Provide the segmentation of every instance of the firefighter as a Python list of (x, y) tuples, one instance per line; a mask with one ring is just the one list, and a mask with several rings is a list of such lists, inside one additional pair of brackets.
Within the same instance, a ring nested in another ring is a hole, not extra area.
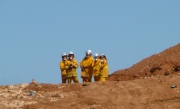
[(79, 83), (77, 76), (77, 71), (75, 70), (79, 67), (78, 64), (77, 60), (75, 60), (75, 57), (73, 52), (71, 50), (68, 55), (67, 70), (66, 74), (68, 82), (69, 83), (71, 83), (73, 79), (74, 84), (75, 83)]
[(100, 57), (101, 66), (100, 71), (100, 81), (102, 81), (103, 82), (107, 80), (109, 71), (108, 72), (109, 68), (108, 70), (108, 64), (106, 56), (103, 54), (101, 54)]
[(93, 69), (94, 81), (99, 81), (100, 79), (100, 73), (101, 63), (98, 55), (97, 52), (94, 56), (93, 68), (91, 69)]
[(87, 50), (86, 53), (86, 55), (80, 63), (81, 71), (81, 77), (83, 82), (91, 82), (92, 80), (91, 81), (92, 75), (92, 69), (93, 59), (91, 50)]
[(66, 78), (67, 80), (66, 76), (67, 64), (67, 55), (68, 54), (64, 53), (62, 55), (62, 61), (60, 63), (60, 67), (61, 73), (62, 83), (66, 83)]

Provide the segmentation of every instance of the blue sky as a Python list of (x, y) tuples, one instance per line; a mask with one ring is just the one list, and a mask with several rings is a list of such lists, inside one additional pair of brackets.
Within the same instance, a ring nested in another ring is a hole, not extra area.
[[(98, 0), (23, 0), (0, 0), (0, 75), (0, 85), (25, 83), (29, 83), (33, 78), (40, 83), (61, 83), (59, 64), (61, 60), (61, 53), (66, 52), (73, 51), (78, 62), (79, 62), (83, 59), (86, 50), (91, 49), (93, 53), (104, 53), (108, 58), (110, 74), (117, 70), (127, 68), (147, 57), (160, 52), (179, 43), (180, 41), (180, 30), (179, 32), (180, 24), (180, 0)], [(80, 82), (82, 81), (80, 77), (80, 68), (77, 69)]]

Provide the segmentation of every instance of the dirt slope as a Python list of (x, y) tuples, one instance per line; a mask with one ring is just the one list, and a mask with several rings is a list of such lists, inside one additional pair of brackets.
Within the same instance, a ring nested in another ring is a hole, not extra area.
[(165, 50), (162, 52), (158, 54), (155, 54), (145, 59), (144, 59), (138, 63), (127, 69), (119, 70), (111, 74), (109, 78), (110, 81), (130, 80), (138, 78), (147, 77), (162, 75), (166, 75), (165, 76), (172, 74), (175, 74), (180, 71), (180, 44), (179, 44), (175, 46)]
[[(145, 59), (129, 68), (124, 70), (120, 70), (114, 73), (110, 76), (109, 81), (102, 83), (103, 82), (90, 83), (82, 84), (84, 83), (72, 84), (48, 84), (40, 83), (33, 81), (27, 85), (26, 83), (22, 84), (6, 86), (0, 86), (0, 109), (180, 109), (180, 71), (179, 67), (180, 63), (180, 44), (179, 44), (160, 53)], [(36, 91), (34, 96), (30, 96), (30, 91)]]

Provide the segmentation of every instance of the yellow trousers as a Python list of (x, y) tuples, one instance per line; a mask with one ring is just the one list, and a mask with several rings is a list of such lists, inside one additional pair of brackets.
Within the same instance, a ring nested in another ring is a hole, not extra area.
[(107, 79), (107, 77), (100, 77), (100, 81), (105, 82)]
[(74, 83), (79, 83), (78, 78), (74, 76), (75, 77), (67, 77), (68, 83), (72, 83), (72, 79)]

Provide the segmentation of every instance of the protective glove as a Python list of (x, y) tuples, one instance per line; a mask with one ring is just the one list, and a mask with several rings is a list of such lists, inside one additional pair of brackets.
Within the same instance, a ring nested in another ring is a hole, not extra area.
[(70, 64), (69, 68), (73, 68), (73, 66), (74, 65)]
[(104, 63), (104, 60), (99, 61), (102, 63)]

